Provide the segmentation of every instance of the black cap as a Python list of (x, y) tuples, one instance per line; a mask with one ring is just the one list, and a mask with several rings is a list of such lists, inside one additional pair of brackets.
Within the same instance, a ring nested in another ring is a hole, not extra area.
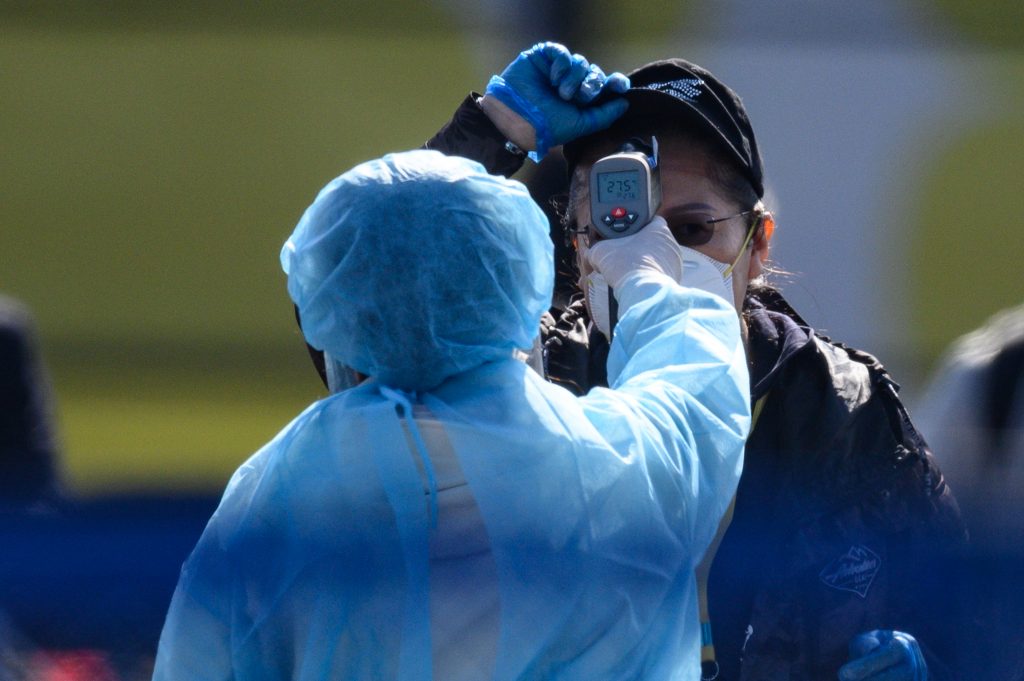
[[(628, 127), (631, 121), (638, 119), (677, 122), (681, 128), (696, 127), (722, 143), (722, 148), (737, 161), (741, 170), (750, 181), (758, 196), (763, 197), (763, 165), (749, 120), (739, 96), (704, 68), (679, 58), (651, 62), (628, 74), (631, 82), (631, 88), (623, 95), (630, 103), (629, 109), (612, 127)], [(575, 166), (588, 143), (603, 135), (603, 131), (568, 143), (562, 148), (570, 170)]]

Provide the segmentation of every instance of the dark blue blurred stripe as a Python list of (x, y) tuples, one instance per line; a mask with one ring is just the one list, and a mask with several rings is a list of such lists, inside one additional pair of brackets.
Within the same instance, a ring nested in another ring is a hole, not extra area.
[(0, 516), (0, 607), (24, 636), (37, 646), (50, 648), (89, 647), (117, 650), (153, 650), (182, 564), (201, 533), (220, 496), (214, 495), (163, 496), (123, 495), (77, 501), (57, 513), (31, 515), (7, 513)]

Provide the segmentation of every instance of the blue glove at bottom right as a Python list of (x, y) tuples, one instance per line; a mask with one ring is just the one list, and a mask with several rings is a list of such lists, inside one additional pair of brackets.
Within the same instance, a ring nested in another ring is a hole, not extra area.
[(849, 645), (850, 661), (840, 668), (838, 676), (841, 681), (927, 681), (927, 667), (919, 645), (914, 637), (904, 632), (888, 630), (875, 630), (854, 636)]

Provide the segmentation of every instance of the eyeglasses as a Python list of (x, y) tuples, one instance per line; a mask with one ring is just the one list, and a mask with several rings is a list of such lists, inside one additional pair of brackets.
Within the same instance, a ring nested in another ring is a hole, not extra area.
[[(700, 219), (704, 216), (671, 216), (665, 219), (675, 240), (682, 246), (691, 247), (707, 244), (713, 237), (716, 225), (739, 217), (743, 217), (755, 213), (752, 208), (729, 216), (718, 218)], [(756, 224), (756, 220), (750, 225), (751, 231)]]
[[(677, 243), (686, 247), (692, 247), (707, 244), (713, 237), (716, 225), (740, 217), (751, 215), (756, 215), (758, 219), (753, 220), (748, 229), (747, 237), (744, 246), (749, 241), (760, 221), (761, 212), (754, 209), (749, 209), (726, 217), (705, 219), (704, 216), (675, 215), (665, 218), (669, 229)], [(565, 225), (567, 242), (571, 242), (581, 235), (589, 247), (591, 238), (589, 227), (580, 228), (576, 223)]]

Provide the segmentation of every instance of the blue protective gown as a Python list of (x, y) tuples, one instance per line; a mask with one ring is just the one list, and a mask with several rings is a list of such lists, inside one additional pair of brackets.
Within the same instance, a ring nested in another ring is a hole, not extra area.
[[(717, 298), (661, 280), (633, 278), (618, 295), (647, 298), (630, 308), (618, 325), (609, 366), (614, 386), (577, 399), (514, 360), (486, 363), (413, 398), (427, 407), (444, 426), (483, 518), (498, 576), (500, 630), (492, 679), (699, 679), (699, 631), (693, 568), (709, 543), (738, 482), (748, 418), (747, 378), (735, 311)], [(237, 471), (180, 579), (161, 639), (155, 679), (432, 679), (428, 554), (433, 512), (393, 400), (383, 395), (379, 383), (371, 381), (313, 404)]]

